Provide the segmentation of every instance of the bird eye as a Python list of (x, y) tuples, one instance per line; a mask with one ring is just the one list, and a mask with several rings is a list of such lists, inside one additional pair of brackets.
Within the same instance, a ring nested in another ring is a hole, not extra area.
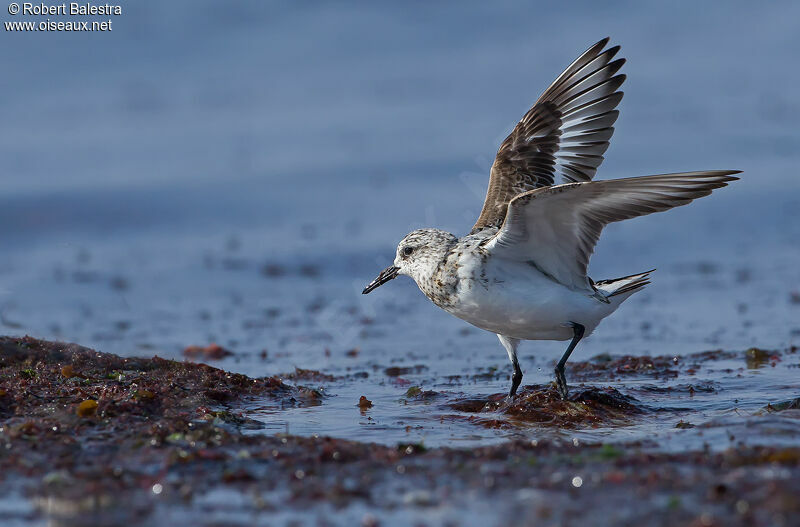
[(403, 254), (404, 256), (408, 256), (412, 254), (414, 249), (413, 247), (407, 246), (403, 249)]

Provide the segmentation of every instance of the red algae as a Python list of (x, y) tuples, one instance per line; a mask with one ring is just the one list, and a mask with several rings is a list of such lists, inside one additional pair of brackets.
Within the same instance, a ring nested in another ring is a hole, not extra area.
[(235, 354), (233, 352), (215, 343), (212, 343), (205, 347), (199, 346), (188, 346), (183, 351), (183, 355), (193, 359), (197, 358), (209, 360), (219, 360)]
[[(332, 438), (245, 433), (255, 424), (234, 405), (256, 398), (275, 402), (278, 408), (320, 403), (313, 391), (292, 386), (275, 377), (253, 378), (204, 365), (153, 358), (122, 358), (74, 345), (31, 339), (0, 338), (0, 492), (23, 492), (35, 505), (27, 520), (56, 519), (63, 525), (155, 524), (166, 514), (190, 524), (272, 524), (275, 510), (302, 521), (327, 515), (325, 524), (354, 524), (347, 511), (366, 510), (371, 524), (390, 525), (406, 523), (400, 511), (451, 511), (466, 524), (484, 505), (495, 524), (511, 524), (523, 517), (522, 524), (663, 525), (770, 525), (799, 513), (796, 497), (800, 491), (800, 447), (734, 446), (717, 452), (707, 449), (669, 453), (643, 449), (637, 441), (602, 444), (520, 438), (493, 445), (463, 449), (408, 443), (381, 445)], [(617, 425), (652, 411), (636, 399), (611, 388), (572, 386), (571, 396), (563, 402), (551, 385), (526, 386), (513, 401), (501, 394), (442, 403), (470, 415), (482, 426), (505, 426), (510, 422), (560, 427)], [(406, 389), (404, 400), (452, 396), (415, 387)], [(210, 520), (216, 506), (242, 521)], [(231, 500), (227, 508), (203, 500), (217, 492)], [(298, 370), (298, 379), (326, 379), (324, 372)], [(794, 411), (795, 401), (772, 404), (772, 410)], [(93, 413), (81, 417), (76, 409), (93, 402)], [(372, 404), (364, 395), (357, 406), (364, 412)], [(667, 368), (688, 368), (700, 359), (693, 359)], [(65, 376), (62, 369), (68, 364), (81, 375)], [(654, 369), (665, 365), (654, 359)]]
[(367, 397), (362, 395), (359, 399), (357, 406), (363, 411), (372, 407), (373, 405), (372, 401), (370, 401)]
[[(635, 415), (643, 413), (646, 409), (633, 398), (623, 395), (614, 388), (589, 388), (576, 391), (563, 401), (553, 385), (545, 386), (525, 386), (517, 396), (511, 400), (503, 394), (496, 394), (485, 399), (467, 399), (448, 404), (453, 410), (478, 414), (495, 413), (502, 414), (516, 421), (566, 428), (578, 426), (589, 426), (613, 423), (621, 423)], [(505, 421), (489, 418), (474, 421), (484, 426), (493, 427), (507, 426)]]
[(310, 369), (295, 368), (294, 372), (281, 375), (282, 378), (294, 381), (302, 380), (304, 381), (321, 382), (332, 382), (338, 379), (336, 376), (323, 373), (319, 371)]

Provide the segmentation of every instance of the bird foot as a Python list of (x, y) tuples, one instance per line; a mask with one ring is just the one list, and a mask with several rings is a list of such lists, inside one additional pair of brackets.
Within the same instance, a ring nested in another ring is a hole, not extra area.
[(563, 370), (556, 368), (555, 372), (556, 378), (555, 382), (556, 388), (562, 400), (567, 400), (568, 396), (568, 389), (565, 377)]

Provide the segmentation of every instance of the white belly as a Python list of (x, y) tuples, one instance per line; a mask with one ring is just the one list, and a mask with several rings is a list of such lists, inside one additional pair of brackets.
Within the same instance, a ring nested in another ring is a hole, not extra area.
[(573, 337), (572, 323), (584, 325), (587, 335), (591, 333), (602, 319), (615, 310), (620, 302), (614, 301), (610, 305), (592, 297), (590, 293), (574, 291), (550, 279), (528, 264), (489, 258), (484, 265), (486, 269), (475, 269), (463, 264), (459, 269), (458, 302), (446, 308), (448, 312), (482, 329), (510, 337), (525, 340), (567, 340)]

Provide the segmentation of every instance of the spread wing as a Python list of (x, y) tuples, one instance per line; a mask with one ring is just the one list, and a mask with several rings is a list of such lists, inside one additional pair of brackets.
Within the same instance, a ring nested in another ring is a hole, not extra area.
[(590, 281), (586, 275), (588, 262), (603, 228), (610, 223), (665, 210), (687, 204), (694, 199), (704, 196), (738, 178), (730, 176), (739, 171), (706, 171), (565, 184), (533, 190), (516, 197), (509, 203), (507, 215), (501, 229), (485, 246), (491, 255), (528, 263), (554, 280), (573, 289), (593, 291)]
[(472, 230), (473, 233), (487, 227), (500, 227), (505, 216), (508, 203), (518, 194), (534, 189), (559, 183), (588, 181), (592, 179), (608, 147), (619, 112), (615, 109), (624, 95), (618, 89), (625, 79), (624, 75), (615, 75), (624, 63), (625, 59), (612, 60), (620, 48), (616, 46), (603, 51), (609, 40), (607, 37), (591, 47), (570, 65), (541, 96), (501, 145), (491, 169), (490, 181), (482, 211)]

